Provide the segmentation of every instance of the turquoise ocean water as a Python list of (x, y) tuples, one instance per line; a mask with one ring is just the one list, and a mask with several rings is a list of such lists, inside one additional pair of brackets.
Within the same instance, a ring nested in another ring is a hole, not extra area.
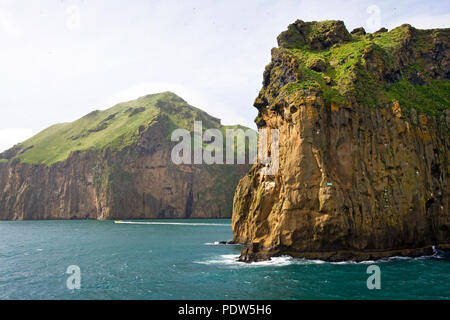
[[(229, 220), (148, 220), (143, 224), (116, 224), (112, 221), (34, 221), (0, 222), (0, 299), (450, 299), (450, 255), (438, 253), (431, 257), (411, 258), (394, 258), (373, 262), (353, 263), (349, 262), (331, 263), (279, 257), (267, 262), (248, 264), (236, 262), (241, 247), (234, 245), (218, 245), (214, 242), (233, 238)], [(366, 268), (372, 264), (379, 265), (381, 272), (381, 290), (368, 290), (366, 284), (367, 277)], [(77, 265), (81, 271), (81, 288), (77, 290), (66, 289), (66, 281), (69, 275), (65, 273), (70, 265)]]

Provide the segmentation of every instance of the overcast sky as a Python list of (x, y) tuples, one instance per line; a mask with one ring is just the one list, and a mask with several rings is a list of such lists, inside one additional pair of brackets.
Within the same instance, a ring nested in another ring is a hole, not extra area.
[(0, 152), (55, 123), (73, 121), (95, 109), (105, 109), (119, 102), (130, 100), (146, 94), (170, 90), (194, 105), (221, 119), (224, 124), (241, 124), (254, 127), (253, 121), (257, 110), (251, 106), (261, 86), (264, 67), (270, 60), (270, 49), (276, 45), (276, 36), (296, 19), (309, 20), (341, 19), (349, 30), (361, 26), (372, 32), (382, 26), (392, 28), (407, 22), (418, 28), (450, 27), (450, 2), (446, 0), (438, 1), (333, 1), (307, 1), (295, 0), (287, 1), (211, 0), (207, 1), (99, 0), (0, 0)]

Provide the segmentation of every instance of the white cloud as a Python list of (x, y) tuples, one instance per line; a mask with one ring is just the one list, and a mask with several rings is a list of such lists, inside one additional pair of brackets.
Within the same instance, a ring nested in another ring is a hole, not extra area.
[(416, 28), (421, 29), (445, 28), (448, 28), (450, 23), (450, 13), (446, 14), (436, 15), (425, 15), (427, 14), (412, 16), (407, 16), (400, 19), (396, 19), (388, 24), (389, 29), (391, 29), (406, 23), (411, 25)]
[(67, 18), (66, 25), (68, 29), (72, 31), (75, 30), (79, 29), (81, 24), (81, 20), (80, 7), (75, 5), (71, 5), (73, 6), (69, 6), (66, 10), (67, 14)]
[(34, 135), (34, 131), (32, 129), (24, 128), (7, 128), (9, 129), (4, 129), (0, 130), (0, 152), (4, 151), (12, 147), (16, 144), (25, 140), (26, 140)]
[(19, 32), (15, 25), (11, 22), (11, 17), (7, 12), (1, 11), (0, 12), (0, 32), (6, 33), (7, 35), (11, 36), (15, 36), (19, 34)]
[(73, 121), (95, 109), (104, 108), (151, 93), (173, 91), (191, 104), (222, 120), (224, 124), (240, 124), (255, 127), (253, 120), (258, 111), (251, 106), (261, 87), (263, 69), (270, 61), (270, 50), (276, 43), (276, 36), (296, 19), (309, 20), (341, 19), (349, 29), (361, 26), (367, 27), (367, 20), (374, 15), (366, 11), (374, 2), (379, 6), (381, 25), (391, 28), (407, 22), (418, 28), (449, 27), (450, 5), (446, 1), (412, 0), (354, 0), (350, 1), (330, 0), (247, 0), (212, 1), (204, 0), (166, 0), (162, 1), (134, 0), (132, 6), (124, 1), (98, 0), (94, 1), (54, 0), (28, 1), (0, 0), (0, 40), (2, 44), (0, 52), (0, 128), (19, 127), (30, 128), (37, 132), (55, 123)]

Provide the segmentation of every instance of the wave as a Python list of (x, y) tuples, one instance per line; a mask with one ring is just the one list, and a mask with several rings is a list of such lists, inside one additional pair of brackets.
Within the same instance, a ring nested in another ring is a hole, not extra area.
[(415, 257), (398, 256), (388, 257), (390, 258), (385, 258), (375, 261), (378, 262), (390, 262), (399, 261), (418, 260), (437, 259), (445, 259), (445, 254), (444, 254), (441, 252), (435, 252), (435, 253), (431, 255), (427, 255)]
[(216, 241), (215, 242), (211, 242), (210, 244), (210, 242), (204, 243), (204, 245), (211, 246), (218, 246), (222, 245), (220, 242)]
[(277, 257), (273, 257), (271, 260), (258, 262), (248, 263), (238, 261), (239, 255), (231, 254), (227, 255), (221, 255), (212, 259), (201, 261), (194, 261), (195, 263), (209, 265), (221, 265), (234, 266), (247, 267), (270, 266), (283, 266), (291, 264), (290, 260), (293, 258), (286, 256)]
[(320, 260), (316, 260), (296, 259), (289, 256), (285, 256), (273, 257), (269, 260), (249, 263), (238, 261), (239, 255), (233, 254), (228, 254), (226, 255), (221, 255), (214, 258), (202, 261), (194, 261), (195, 263), (209, 265), (221, 265), (243, 267), (277, 267), (286, 266), (294, 264), (321, 264), (327, 262)]
[[(271, 260), (248, 263), (238, 261), (239, 255), (234, 254), (222, 255), (207, 260), (199, 261), (194, 261), (194, 263), (209, 265), (219, 265), (243, 267), (281, 267), (291, 265), (309, 265), (320, 264), (343, 265), (371, 264), (386, 263), (397, 261), (414, 260), (420, 260), (434, 258), (440, 259), (444, 257), (437, 253), (428, 256), (412, 257), (396, 256), (378, 260), (352, 261), (352, 260), (336, 262), (330, 262), (322, 260), (312, 260), (301, 258), (295, 258), (288, 256), (271, 257)], [(213, 246), (217, 244), (209, 244)]]
[(204, 243), (204, 245), (211, 246), (241, 246), (241, 244), (231, 243), (226, 242), (226, 243), (221, 242), (217, 241), (213, 241), (215, 242), (210, 242)]
[(113, 223), (120, 224), (130, 224), (149, 225), (175, 225), (194, 226), (222, 226), (231, 227), (231, 224), (208, 223), (191, 223), (171, 222), (143, 222), (123, 221), (116, 221)]

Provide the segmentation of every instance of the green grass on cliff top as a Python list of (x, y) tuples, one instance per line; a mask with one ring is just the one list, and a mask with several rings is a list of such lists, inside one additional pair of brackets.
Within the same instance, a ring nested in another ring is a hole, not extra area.
[[(384, 79), (379, 79), (374, 71), (367, 67), (364, 55), (367, 51), (372, 51), (378, 65), (384, 68), (395, 68), (396, 55), (409, 28), (405, 25), (384, 33), (360, 35), (352, 35), (352, 41), (333, 46), (326, 50), (313, 50), (307, 46), (296, 48), (283, 49), (299, 62), (299, 81), (286, 85), (285, 90), (289, 93), (295, 90), (306, 89), (317, 89), (322, 91), (327, 102), (344, 103), (348, 97), (355, 97), (358, 102), (369, 107), (381, 106), (394, 101), (399, 101), (405, 112), (412, 108), (430, 115), (439, 115), (450, 106), (450, 81), (432, 79), (423, 68), (424, 62), (419, 59), (400, 71), (400, 80), (389, 82)], [(431, 47), (435, 30), (416, 30), (413, 42), (413, 51), (425, 51)], [(420, 73), (424, 79), (424, 84), (413, 84), (408, 80), (412, 72)], [(325, 70), (315, 71), (311, 67), (318, 59), (326, 66)]]
[[(16, 156), (21, 162), (33, 164), (45, 164), (49, 165), (66, 159), (71, 152), (78, 150), (99, 149), (110, 146), (120, 149), (133, 141), (137, 138), (139, 126), (144, 125), (150, 125), (158, 113), (157, 108), (153, 106), (156, 101), (157, 96), (145, 98), (141, 98), (137, 100), (119, 104), (109, 109), (101, 111), (94, 111), (83, 117), (73, 122), (69, 123), (56, 124), (44, 130), (28, 140), (19, 145), (21, 149), (26, 151)], [(136, 108), (146, 108), (142, 111), (132, 115), (133, 110), (142, 110)]]
[[(220, 125), (220, 120), (209, 115), (205, 112), (189, 105), (181, 98), (170, 92), (166, 92), (144, 96), (135, 100), (118, 104), (106, 110), (94, 111), (83, 117), (73, 122), (53, 125), (15, 147), (18, 151), (14, 158), (18, 159), (21, 163), (50, 165), (65, 160), (74, 151), (109, 149), (119, 150), (136, 142), (140, 136), (140, 130), (144, 130), (158, 121), (158, 115), (163, 113), (169, 117), (169, 132), (177, 128), (192, 130), (194, 120), (201, 120), (203, 124), (203, 129), (216, 128), (222, 131), (229, 127)], [(5, 158), (0, 161), (5, 162)]]

